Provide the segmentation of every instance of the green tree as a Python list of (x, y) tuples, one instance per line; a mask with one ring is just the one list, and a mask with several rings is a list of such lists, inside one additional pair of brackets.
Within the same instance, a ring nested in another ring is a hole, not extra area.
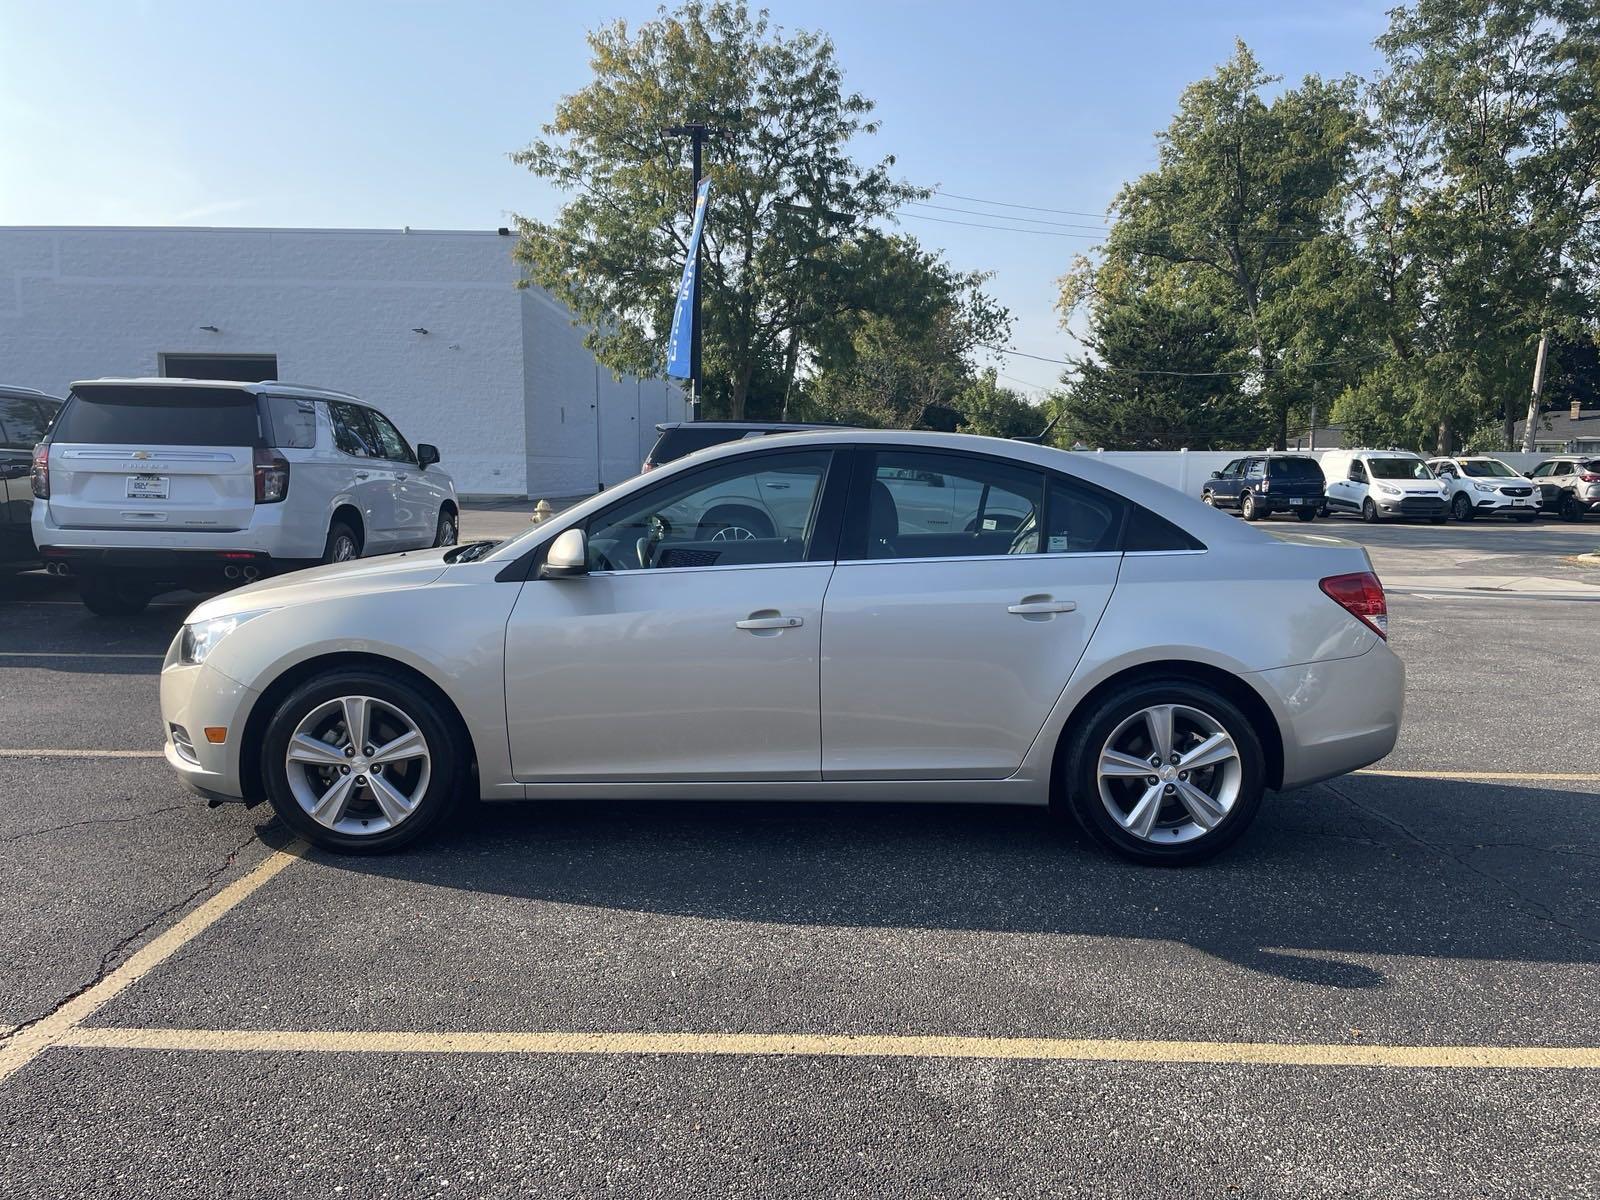
[(845, 89), (831, 41), (821, 33), (777, 29), (742, 3), (689, 1), (632, 31), (620, 20), (590, 34), (592, 82), (561, 101), (541, 137), (512, 159), (572, 194), (553, 222), (519, 218), (518, 256), (533, 281), (563, 300), (591, 330), (585, 343), (612, 369), (650, 375), (660, 371), (677, 282), (683, 269), (692, 199), (684, 143), (660, 138), (660, 130), (688, 119), (705, 120), (725, 132), (708, 146), (706, 172), (713, 183), (703, 265), (703, 375), (707, 415), (743, 417), (754, 386), (781, 389), (803, 354), (803, 338), (842, 275), (832, 257), (841, 240), (922, 193), (891, 178), (892, 157), (864, 165), (851, 156), (852, 144), (877, 130), (870, 99)]
[[(1267, 93), (1277, 84), (1240, 41), (1232, 58), (1212, 75), (1184, 90), (1175, 119), (1158, 137), (1158, 167), (1124, 187), (1111, 207), (1115, 220), (1102, 255), (1105, 264), (1135, 272), (1152, 261), (1176, 269), (1192, 313), (1210, 307), (1228, 327), (1228, 337), (1249, 350), (1244, 383), (1236, 393), (1270, 412), (1275, 444), (1286, 444), (1291, 413), (1305, 409), (1326, 387), (1328, 359), (1338, 365), (1348, 317), (1334, 307), (1346, 300), (1346, 290), (1325, 287), (1340, 258), (1343, 189), (1365, 130), (1353, 77), (1328, 82), (1314, 76), (1268, 100)], [(1085, 273), (1081, 266), (1064, 281), (1063, 304), (1070, 311), (1085, 296)]]
[(958, 422), (959, 431), (976, 435), (1006, 438), (1030, 438), (1038, 436), (1050, 421), (1051, 413), (1044, 407), (1030, 402), (1015, 390), (1000, 385), (996, 371), (988, 368), (969, 382), (954, 398), (953, 407), (959, 415)]

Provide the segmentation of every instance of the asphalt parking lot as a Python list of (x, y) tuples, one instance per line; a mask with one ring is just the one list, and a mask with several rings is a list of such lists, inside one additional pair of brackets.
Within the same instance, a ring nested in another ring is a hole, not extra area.
[[(1600, 545), (1600, 524), (1378, 526), (1335, 520), (1308, 529), (1365, 540), (1391, 589), (1392, 641), (1409, 666), (1408, 712), (1400, 748), (1372, 771), (1274, 798), (1238, 849), (1205, 868), (1165, 872), (1116, 863), (1030, 810), (717, 805), (481, 807), (421, 850), (365, 861), (298, 852), (265, 808), (207, 808), (177, 785), (158, 756), (157, 675), (161, 654), (193, 599), (177, 598), (133, 620), (95, 620), (61, 583), (33, 573), (0, 581), (0, 1194), (23, 1196), (1113, 1195), (1586, 1196), (1600, 1194), (1600, 676), (1600, 572), (1574, 558)], [(523, 515), (468, 515), (463, 534), (506, 532)]]

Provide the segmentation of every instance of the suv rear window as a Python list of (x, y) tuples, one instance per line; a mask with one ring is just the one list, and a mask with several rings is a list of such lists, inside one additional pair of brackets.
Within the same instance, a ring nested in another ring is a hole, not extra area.
[(715, 427), (689, 427), (673, 427), (662, 432), (656, 443), (647, 456), (646, 461), (653, 466), (660, 466), (702, 449), (744, 438), (754, 431), (739, 428)]
[(253, 447), (263, 442), (255, 395), (229, 388), (125, 386), (110, 385), (74, 389), (50, 433), (53, 442), (94, 444)]
[(1267, 477), (1290, 480), (1323, 481), (1323, 473), (1316, 460), (1304, 457), (1271, 458), (1267, 462)]

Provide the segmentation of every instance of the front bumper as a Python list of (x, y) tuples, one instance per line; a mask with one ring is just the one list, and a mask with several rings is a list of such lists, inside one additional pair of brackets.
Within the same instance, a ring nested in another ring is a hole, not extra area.
[(1400, 497), (1389, 497), (1379, 494), (1373, 494), (1372, 498), (1380, 513), (1387, 516), (1426, 518), (1432, 519), (1445, 516), (1448, 511), (1447, 502), (1441, 497), (1408, 496)]
[(1279, 712), (1284, 754), (1283, 789), (1287, 790), (1341, 775), (1376, 762), (1391, 752), (1397, 740), (1404, 709), (1405, 667), (1385, 642), (1379, 641), (1369, 651), (1356, 657), (1321, 661), (1260, 672), (1254, 677), (1273, 694)]
[[(184, 781), (206, 796), (238, 799), (245, 795), (241, 780), (241, 745), (246, 722), (259, 694), (205, 664), (189, 666), (178, 663), (176, 639), (164, 663), (159, 687), (165, 759)], [(223, 741), (213, 742), (206, 737), (206, 729), (224, 729)]]

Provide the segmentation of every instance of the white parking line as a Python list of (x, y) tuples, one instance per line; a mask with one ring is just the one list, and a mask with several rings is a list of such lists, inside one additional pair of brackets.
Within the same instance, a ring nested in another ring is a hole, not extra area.
[(1600, 783), (1600, 774), (1588, 773), (1534, 773), (1483, 771), (1462, 771), (1443, 768), (1427, 770), (1412, 770), (1368, 768), (1353, 773), (1357, 775), (1411, 779), (1446, 779), (1472, 781), (1529, 782), (1565, 782)]
[(160, 758), (164, 757), (162, 750), (114, 749), (29, 748), (0, 748), (0, 758)]
[(166, 931), (154, 937), (101, 980), (56, 1009), (45, 1018), (14, 1033), (9, 1040), (0, 1045), (0, 1082), (53, 1046), (62, 1044), (82, 1022), (90, 1018), (114, 997), (152, 971), (296, 860), (308, 849), (304, 843), (298, 841), (285, 849), (271, 852), (263, 862), (194, 909)]
[(85, 1048), (170, 1051), (408, 1054), (474, 1054), (628, 1056), (687, 1055), (711, 1056), (1026, 1060), (1445, 1069), (1600, 1069), (1600, 1047), (1320, 1044), (904, 1035), (721, 1033), (299, 1031), (81, 1027), (64, 1032), (54, 1044)]

